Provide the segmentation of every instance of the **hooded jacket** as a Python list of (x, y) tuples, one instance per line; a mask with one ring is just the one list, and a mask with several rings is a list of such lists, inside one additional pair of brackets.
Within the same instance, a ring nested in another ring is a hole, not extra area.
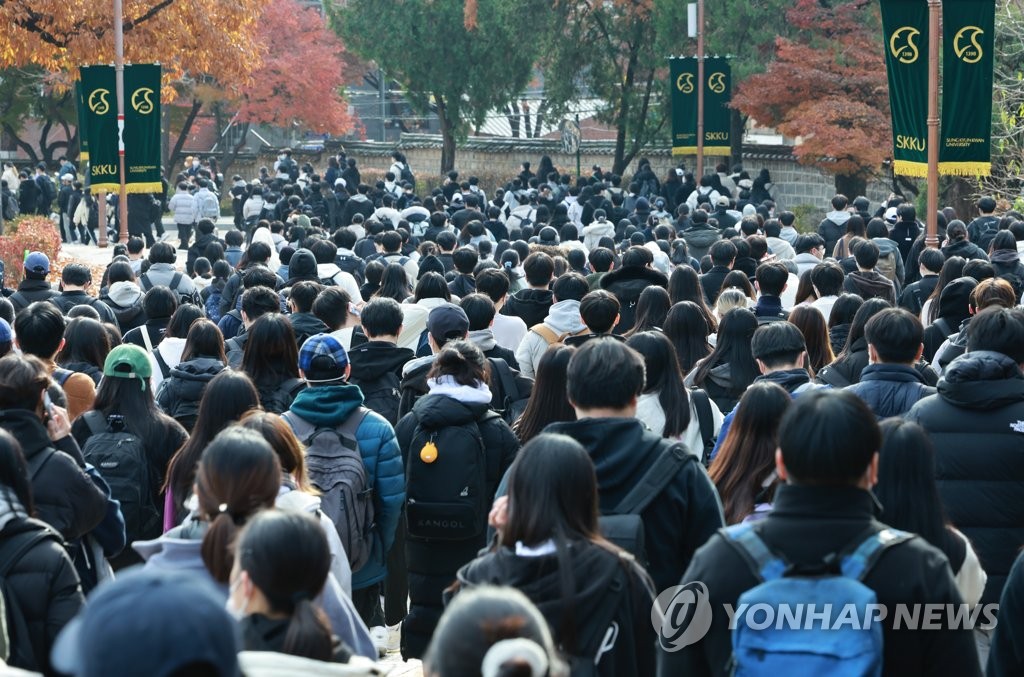
[(604, 220), (596, 220), (582, 229), (583, 243), (587, 251), (591, 251), (599, 246), (600, 240), (604, 237), (615, 238), (615, 224), (606, 219)]
[[(851, 344), (851, 349), (845, 356), (839, 357), (831, 364), (820, 370), (817, 375), (817, 381), (838, 388), (844, 388), (852, 384), (860, 382), (862, 373), (869, 363), (867, 341), (866, 337), (862, 336)], [(924, 383), (929, 386), (934, 386), (939, 380), (938, 376), (928, 363), (922, 360), (915, 363), (914, 368), (921, 376)]]
[[(31, 547), (13, 566), (6, 576), (5, 593), (14, 596), (15, 600), (8, 601), (8, 611), (12, 601), (16, 601), (26, 624), (33, 655), (28, 658), (33, 662), (14, 661), (11, 666), (50, 674), (50, 654), (59, 633), (84, 606), (84, 599), (74, 566), (59, 535), (54, 532), (54, 538), (44, 540)], [(47, 530), (53, 531), (46, 523), (27, 517), (23, 507), (15, 502), (13, 491), (0, 496), (0, 547), (5, 547), (10, 540), (22, 534)]]
[(312, 313), (297, 312), (287, 316), (289, 321), (292, 326), (296, 339), (296, 344), (300, 348), (307, 338), (320, 333), (327, 333), (328, 331), (326, 324)]
[(618, 569), (626, 568), (628, 579), (611, 622), (618, 626), (610, 647), (601, 646), (595, 675), (655, 675), (655, 637), (652, 625), (647, 622), (654, 599), (649, 580), (640, 567), (621, 561), (619, 556), (599, 545), (575, 539), (566, 546), (574, 589), (564, 593), (557, 554), (522, 556), (509, 547), (501, 547), (474, 560), (458, 572), (459, 591), (483, 585), (509, 586), (523, 592), (540, 610), (553, 633), (555, 642), (573, 656), (592, 660), (594, 656), (580, 656), (579, 645), (571, 642), (564, 632), (566, 627), (573, 627), (575, 638), (606, 635), (607, 627), (594, 627)]
[(206, 248), (211, 244), (216, 243), (222, 243), (215, 232), (208, 234), (197, 234), (195, 242), (188, 248), (186, 260), (186, 271), (189, 276), (194, 275), (194, 265), (196, 260), (205, 255)]
[(667, 289), (668, 279), (664, 274), (651, 268), (635, 266), (628, 266), (614, 269), (602, 277), (600, 281), (600, 287), (614, 294), (620, 303), (620, 322), (614, 329), (614, 333), (622, 334), (632, 329), (635, 322), (635, 307), (643, 290), (650, 286), (660, 286)]
[[(486, 543), (486, 529), (477, 538), (460, 541), (431, 542), (407, 538), (405, 549), (411, 607), (403, 625), (403, 657), (420, 657), (425, 649), (443, 610), (442, 593), (453, 581), (459, 568), (471, 561)], [(445, 394), (428, 394), (416, 402), (411, 412), (402, 418), (395, 430), (403, 459), (420, 452), (410, 448), (417, 428), (421, 426), (430, 431), (477, 421), (485, 452), (485, 504), (490, 505), (502, 476), (511, 464), (520, 445), (512, 431), (500, 418), (493, 417), (479, 422), (489, 409), (489, 403), (469, 400), (456, 389), (452, 396)]]
[[(891, 611), (882, 621), (883, 635), (882, 675), (927, 675), (937, 677), (947, 675), (980, 676), (980, 668), (971, 629), (945, 630), (944, 614), (941, 629), (913, 632), (893, 631), (896, 604), (961, 604), (961, 599), (944, 553), (918, 537), (888, 549), (866, 576), (863, 583), (875, 592), (878, 602)], [(878, 520), (879, 506), (869, 492), (853, 487), (784, 485), (777, 488), (772, 511), (759, 523), (758, 531), (766, 543), (789, 561), (811, 566), (819, 563), (829, 555), (886, 527)], [(698, 552), (680, 582), (701, 581), (706, 587), (713, 612), (709, 632), (701, 639), (675, 653), (659, 652), (659, 674), (724, 677), (729, 674), (732, 654), (731, 633), (723, 604), (736, 606), (740, 595), (760, 583), (737, 548), (717, 533)]]
[(939, 299), (939, 307), (933, 322), (925, 329), (923, 337), (924, 351), (924, 359), (931, 361), (943, 343), (950, 336), (956, 334), (963, 321), (970, 317), (969, 310), (970, 296), (978, 283), (972, 278), (962, 277), (949, 282), (942, 290)]
[(52, 288), (49, 282), (45, 280), (36, 280), (27, 278), (19, 283), (17, 291), (8, 298), (14, 307), (16, 313), (21, 311), (33, 302), (49, 300), (61, 294)]
[(470, 331), (467, 336), (468, 340), (479, 348), (486, 358), (495, 358), (504, 360), (513, 370), (522, 371), (513, 351), (502, 347), (498, 345), (492, 327), (480, 330)]
[[(390, 424), (378, 414), (369, 411), (356, 430), (356, 437), (367, 473), (367, 480), (373, 491), (375, 509), (373, 539), (370, 558), (364, 566), (353, 573), (352, 590), (360, 590), (382, 580), (387, 572), (386, 563), (394, 538), (405, 497), (403, 465), (394, 432)], [(289, 413), (317, 427), (338, 427), (363, 405), (363, 396), (357, 386), (347, 385), (324, 385), (307, 388), (298, 394), (292, 404)]]
[(997, 250), (992, 252), (990, 259), (995, 271), (996, 276), (1007, 280), (1013, 287), (1016, 294), (1020, 299), (1021, 291), (1021, 287), (1024, 282), (1024, 267), (1016, 250)]
[(553, 303), (553, 293), (549, 290), (544, 290), (525, 288), (508, 297), (505, 304), (500, 311), (502, 315), (516, 316), (523, 320), (528, 328), (544, 322)]
[(935, 450), (937, 484), (948, 519), (971, 540), (989, 577), (982, 599), (983, 604), (997, 602), (1020, 545), (1024, 542), (1024, 464), (1020, 463), (1024, 440), (1024, 376), (1012, 359), (998, 352), (977, 351), (963, 355), (950, 364), (938, 386), (938, 393), (919, 401), (905, 417), (909, 420), (918, 423), (928, 431)]
[[(644, 525), (646, 547), (649, 560), (648, 570), (658, 591), (677, 584), (695, 552), (725, 522), (717, 492), (699, 462), (693, 462), (685, 462), (675, 477), (641, 514)], [(546, 427), (544, 432), (568, 435), (584, 446), (594, 463), (598, 486), (599, 506), (602, 513), (610, 513), (635, 485), (651, 465), (672, 443), (647, 430), (637, 419), (613, 418), (588, 418), (573, 422), (555, 423)]]
[(846, 210), (834, 210), (827, 213), (825, 219), (818, 225), (817, 232), (825, 241), (825, 251), (830, 252), (834, 251), (836, 244), (844, 235), (847, 223), (852, 215)]
[[(46, 429), (34, 411), (23, 409), (0, 410), (0, 427), (10, 433), (20, 444), (32, 476), (32, 487), (37, 517), (51, 526), (69, 541), (78, 539), (96, 528), (104, 519), (107, 509), (107, 497), (86, 473), (81, 453), (73, 438), (69, 436), (55, 443), (50, 442)], [(37, 472), (31, 473), (33, 468), (38, 468)]]
[(844, 281), (843, 290), (847, 292), (857, 294), (865, 300), (873, 298), (882, 298), (895, 306), (895, 288), (892, 281), (874, 270), (870, 271), (856, 270), (848, 275)]
[(113, 313), (123, 335), (132, 329), (143, 325), (146, 320), (146, 316), (143, 304), (144, 293), (136, 283), (131, 281), (114, 282), (108, 289), (107, 293), (101, 296), (100, 300), (108, 306)]
[(686, 387), (699, 387), (705, 391), (720, 411), (730, 412), (735, 408), (743, 394), (745, 387), (739, 388), (733, 382), (731, 372), (731, 365), (727, 363), (718, 364), (710, 370), (702, 383), (695, 383), (694, 377), (701, 363), (697, 364), (686, 377), (685, 382)]
[(468, 295), (475, 293), (475, 280), (472, 275), (458, 274), (448, 285), (449, 292), (455, 297), (462, 298)]
[[(580, 301), (567, 300), (554, 303), (542, 325), (560, 336), (564, 334), (572, 335), (585, 331), (586, 327), (583, 323), (579, 311)], [(549, 347), (548, 339), (533, 329), (534, 325), (522, 340), (515, 353), (515, 358), (523, 375), (529, 378), (534, 378), (540, 360)]]
[(989, 261), (988, 257), (982, 249), (972, 242), (967, 240), (958, 240), (958, 241), (947, 244), (940, 249), (947, 259), (953, 256), (959, 256), (968, 260), (975, 259)]
[(116, 318), (112, 310), (98, 299), (81, 290), (69, 290), (62, 293), (49, 299), (51, 303), (58, 307), (65, 316), (73, 308), (80, 305), (85, 305), (91, 307), (97, 311), (101, 322), (109, 323), (113, 324), (117, 322)]
[(679, 236), (686, 242), (689, 255), (698, 261), (706, 255), (713, 244), (721, 239), (721, 235), (720, 230), (712, 225), (705, 222), (693, 225), (682, 232)]
[(162, 382), (156, 396), (156, 400), (162, 411), (182, 424), (189, 431), (196, 421), (200, 401), (207, 385), (213, 378), (226, 368), (225, 363), (216, 358), (201, 356), (181, 363), (171, 369), (170, 376)]
[(846, 389), (861, 398), (871, 409), (879, 420), (895, 416), (903, 416), (917, 401), (936, 393), (936, 389), (926, 384), (920, 373), (912, 367), (898, 364), (877, 363), (866, 366), (861, 373), (860, 382), (850, 385)]

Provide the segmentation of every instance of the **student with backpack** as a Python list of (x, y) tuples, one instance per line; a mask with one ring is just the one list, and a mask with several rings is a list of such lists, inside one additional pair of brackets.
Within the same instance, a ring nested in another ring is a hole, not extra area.
[(603, 539), (599, 530), (597, 481), (591, 458), (580, 444), (562, 435), (542, 434), (523, 447), (509, 473), (509, 496), (496, 502), (491, 518), (500, 536), (494, 548), (458, 571), (458, 595), (483, 585), (512, 586), (527, 595), (543, 614), (557, 642), (578, 675), (654, 675), (656, 662), (654, 627), (648, 622), (656, 593), (648, 576), (629, 553)]
[(7, 432), (0, 430), (0, 606), (4, 611), (5, 664), (15, 668), (51, 674), (50, 655), (59, 632), (85, 605), (77, 574), (59, 533), (44, 522), (34, 518), (35, 510), (29, 467), (16, 439)]
[(459, 568), (471, 560), (486, 543), (487, 514), (499, 482), (519, 450), (519, 442), (507, 424), (489, 407), (493, 396), (486, 382), (486, 360), (480, 350), (469, 341), (457, 340), (441, 347), (428, 374), (428, 392), (397, 425), (397, 435), (405, 465), (406, 554), (411, 607), (402, 629), (402, 654), (406, 659), (422, 657), (442, 611), (442, 591), (450, 584)]
[(397, 425), (402, 370), (405, 364), (415, 357), (412, 349), (398, 347), (398, 337), (401, 332), (404, 317), (402, 308), (398, 302), (387, 298), (374, 298), (361, 309), (359, 321), (368, 341), (350, 350), (348, 354), (351, 366), (350, 384), (358, 386), (364, 397), (364, 406), (381, 415), (393, 425)]
[(156, 400), (161, 410), (178, 422), (187, 430), (191, 430), (196, 423), (200, 402), (208, 383), (227, 367), (223, 338), (216, 326), (208, 320), (200, 319), (193, 323), (188, 332), (180, 363), (170, 370), (169, 376), (163, 380), (156, 395)]
[[(710, 630), (701, 639), (676, 651), (660, 651), (659, 674), (674, 675), (791, 674), (795, 664), (800, 673), (831, 674), (870, 674), (981, 675), (971, 629), (952, 629), (944, 613), (922, 630), (894, 629), (897, 605), (962, 604), (945, 555), (919, 537), (892, 529), (876, 519), (877, 503), (870, 491), (878, 477), (878, 452), (883, 441), (873, 413), (852, 393), (821, 389), (798, 397), (782, 419), (775, 465), (783, 485), (776, 490), (773, 510), (760, 522), (735, 525), (714, 535), (697, 554), (681, 579), (682, 584), (700, 582), (711, 608)], [(776, 632), (774, 622), (766, 633), (754, 617), (738, 612), (732, 629), (722, 604), (765, 604), (777, 614), (788, 605), (806, 604), (815, 599), (832, 603), (828, 617), (815, 623), (785, 624)], [(861, 624), (832, 626), (848, 604), (858, 618), (878, 618), (866, 605), (883, 604), (889, 613), (879, 624), (882, 632), (862, 629)], [(681, 610), (673, 604), (666, 611), (665, 632), (679, 616)]]
[(266, 313), (255, 320), (248, 329), (240, 369), (250, 376), (258, 390), (262, 409), (272, 413), (281, 414), (288, 410), (297, 395), (307, 386), (300, 376), (298, 366), (298, 351), (294, 333), (288, 318), (280, 313)]
[(379, 651), (386, 648), (387, 632), (380, 603), (381, 584), (387, 573), (386, 560), (394, 540), (405, 495), (401, 456), (393, 428), (383, 417), (363, 407), (363, 397), (358, 387), (349, 384), (350, 366), (346, 351), (334, 336), (321, 333), (307, 340), (299, 354), (298, 366), (309, 387), (298, 394), (284, 417), (307, 449), (306, 458), (310, 480), (322, 493), (323, 510), (334, 522), (350, 560), (353, 572), (353, 603), (368, 627)]
[(572, 336), (580, 336), (590, 333), (580, 316), (580, 301), (589, 293), (589, 285), (584, 277), (577, 273), (566, 273), (555, 280), (552, 286), (552, 303), (545, 318), (542, 322), (532, 325), (516, 350), (516, 359), (524, 377), (533, 378), (540, 359), (550, 345), (561, 342)]
[[(123, 345), (112, 349), (104, 364), (103, 376), (93, 408), (78, 418), (72, 426), (72, 434), (80, 446), (85, 460), (99, 469), (112, 491), (113, 498), (119, 501), (124, 515), (128, 542), (158, 538), (162, 532), (163, 508), (160, 489), (171, 457), (187, 441), (188, 435), (182, 426), (157, 408), (150, 382), (153, 372), (151, 363), (144, 350), (134, 345)], [(110, 561), (116, 570), (142, 561), (133, 550), (127, 549)]]

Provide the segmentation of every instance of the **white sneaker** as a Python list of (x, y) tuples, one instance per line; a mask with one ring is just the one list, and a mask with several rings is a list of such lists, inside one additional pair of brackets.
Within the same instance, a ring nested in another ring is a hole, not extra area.
[(389, 652), (396, 652), (400, 650), (401, 636), (401, 622), (393, 626), (388, 626), (387, 631), (388, 635), (387, 642), (387, 648)]
[(388, 628), (384, 626), (374, 626), (369, 629), (369, 634), (372, 642), (377, 650), (379, 657), (384, 658), (387, 654), (388, 650), (389, 638)]

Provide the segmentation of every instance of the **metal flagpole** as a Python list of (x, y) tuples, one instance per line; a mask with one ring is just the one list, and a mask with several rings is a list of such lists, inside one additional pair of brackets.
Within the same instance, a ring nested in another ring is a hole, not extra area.
[(123, 19), (122, 0), (113, 0), (114, 25), (115, 37), (115, 79), (117, 107), (118, 137), (118, 149), (120, 168), (120, 182), (118, 212), (119, 216), (119, 239), (122, 243), (127, 241), (127, 209), (126, 186), (125, 150), (124, 141), (125, 114), (124, 99), (124, 68), (123, 45)]
[(941, 0), (928, 0), (929, 22), (929, 63), (928, 86), (927, 141), (927, 197), (926, 246), (935, 248), (939, 245), (937, 232), (938, 224), (938, 174), (940, 135), (939, 96), (940, 23), (941, 7)]
[(704, 88), (705, 66), (704, 23), (704, 0), (698, 0), (697, 7), (698, 70), (697, 105), (697, 144), (696, 179), (699, 185), (700, 178), (704, 175)]

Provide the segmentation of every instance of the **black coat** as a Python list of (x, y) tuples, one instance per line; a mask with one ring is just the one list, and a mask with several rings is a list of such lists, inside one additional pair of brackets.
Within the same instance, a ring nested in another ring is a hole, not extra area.
[(706, 303), (711, 307), (715, 304), (721, 291), (721, 287), (725, 279), (732, 270), (725, 266), (715, 265), (706, 273), (699, 276), (699, 280), (703, 290)]
[(27, 462), (32, 466), (40, 460), (42, 464), (32, 481), (33, 495), (37, 517), (51, 526), (67, 540), (75, 540), (90, 532), (103, 521), (107, 511), (107, 498), (86, 473), (80, 451), (73, 438), (67, 437), (57, 443), (59, 449), (50, 441), (46, 429), (34, 411), (22, 409), (0, 410), (0, 427), (10, 433), (20, 443)]
[(869, 365), (863, 369), (860, 381), (846, 388), (865, 401), (879, 419), (895, 416), (901, 416), (911, 409), (913, 405), (923, 398), (936, 393), (936, 389), (926, 384), (921, 374), (914, 368), (896, 364), (877, 363)]
[[(892, 631), (896, 603), (961, 604), (945, 554), (918, 537), (887, 550), (868, 574), (863, 582), (876, 593), (879, 604), (888, 605), (889, 614), (883, 621), (884, 644), (883, 675), (981, 675), (972, 630)], [(818, 564), (827, 556), (866, 536), (869, 529), (880, 531), (885, 526), (876, 519), (877, 504), (869, 492), (853, 487), (822, 487), (785, 485), (778, 487), (773, 508), (758, 528), (764, 541), (792, 562), (808, 565)], [(712, 611), (711, 629), (701, 640), (674, 653), (659, 654), (659, 675), (684, 676), (727, 675), (732, 654), (731, 634), (723, 604), (737, 605), (739, 596), (759, 583), (738, 550), (717, 533), (698, 551), (681, 582), (701, 581), (706, 586)]]
[(519, 557), (507, 546), (485, 554), (463, 567), (458, 573), (459, 590), (470, 589), (482, 585), (509, 586), (521, 591), (538, 607), (550, 627), (556, 644), (574, 656), (591, 659), (593, 654), (581, 655), (581, 644), (574, 644), (566, 634), (566, 628), (572, 627), (576, 640), (593, 636), (604, 637), (608, 627), (594, 627), (617, 570), (626, 567), (629, 578), (619, 598), (619, 604), (611, 620), (619, 627), (612, 647), (602, 655), (596, 671), (596, 675), (655, 675), (656, 637), (649, 619), (654, 596), (649, 579), (638, 565), (625, 565), (617, 555), (598, 545), (577, 539), (568, 546), (574, 589), (563, 594), (558, 558), (555, 554), (538, 557)]
[[(454, 582), (458, 569), (473, 560), (486, 543), (486, 530), (477, 538), (464, 541), (429, 542), (407, 538), (405, 551), (409, 586), (410, 610), (403, 624), (403, 657), (420, 657), (424, 653), (443, 610), (442, 591)], [(403, 417), (396, 427), (396, 435), (405, 463), (411, 454), (418, 454), (419, 450), (410, 448), (417, 426), (421, 425), (428, 429), (436, 429), (478, 421), (488, 410), (488, 404), (466, 404), (448, 396), (428, 394), (417, 401), (411, 412)], [(512, 462), (519, 448), (519, 441), (505, 422), (496, 417), (479, 424), (480, 432), (486, 452), (486, 504), (490, 505), (502, 477)]]
[(905, 286), (901, 294), (898, 303), (899, 307), (903, 308), (916, 315), (920, 315), (924, 303), (934, 291), (938, 281), (938, 275), (931, 274)]
[[(614, 333), (622, 334), (632, 329), (635, 322), (635, 307), (643, 290), (651, 286), (659, 286), (667, 289), (668, 279), (663, 273), (647, 267), (630, 266), (614, 269), (602, 277), (599, 286), (615, 295), (620, 304), (620, 322), (614, 329)], [(528, 327), (533, 326), (527, 322)]]
[(1006, 582), (1000, 601), (1000, 612), (998, 622), (992, 637), (987, 668), (987, 677), (1015, 677), (1024, 673), (1024, 616), (1024, 551), (1017, 558)]
[[(649, 562), (648, 570), (658, 590), (677, 584), (694, 553), (724, 522), (718, 494), (703, 468), (697, 462), (685, 462), (677, 476), (641, 514), (644, 523), (645, 541)], [(574, 422), (556, 423), (547, 426), (543, 432), (565, 434), (575, 439), (586, 448), (595, 466), (599, 495), (599, 507), (602, 512), (611, 512), (671, 443), (647, 430), (643, 424), (634, 419), (593, 418)]]
[[(59, 632), (84, 606), (84, 598), (74, 566), (59, 536), (54, 533), (54, 537), (36, 544), (21, 557), (8, 574), (6, 592), (13, 594), (25, 620), (34, 656), (34, 663), (15, 661), (10, 664), (14, 667), (40, 671), (50, 675), (50, 654)], [(7, 513), (4, 518), (10, 517), (0, 532), (0, 547), (4, 546), (9, 539), (24, 533), (50, 529), (41, 521)], [(8, 628), (9, 633), (15, 628)]]
[(171, 370), (170, 375), (161, 382), (156, 398), (161, 410), (182, 424), (187, 430), (191, 430), (196, 420), (200, 401), (208, 383), (227, 366), (218, 359), (210, 357), (198, 357), (179, 364)]
[[(838, 358), (831, 364), (819, 371), (816, 380), (834, 387), (845, 387), (860, 381), (862, 373), (869, 363), (866, 337), (861, 337), (854, 342), (849, 353), (844, 356)], [(938, 382), (938, 376), (928, 363), (920, 360), (914, 367), (922, 377), (923, 382), (927, 385), (932, 386)]]
[(928, 431), (935, 450), (936, 476), (947, 519), (970, 539), (988, 576), (981, 604), (997, 602), (1010, 568), (1024, 540), (1024, 377), (1012, 359), (1000, 353), (977, 351), (966, 354), (950, 364), (938, 386), (938, 393), (921, 401), (911, 409), (906, 418), (921, 425)]
[(143, 297), (140, 297), (136, 303), (130, 306), (122, 306), (113, 301), (108, 295), (102, 295), (99, 300), (108, 306), (115, 316), (117, 324), (121, 331), (122, 335), (135, 328), (144, 325), (147, 319), (144, 308)]
[(504, 315), (520, 317), (528, 328), (544, 322), (553, 303), (553, 294), (548, 290), (527, 289), (523, 289), (509, 297), (500, 312)]
[(50, 300), (59, 295), (61, 293), (53, 289), (48, 281), (44, 280), (35, 280), (25, 278), (18, 286), (17, 291), (8, 298), (14, 307), (16, 313), (22, 310), (34, 302)]

